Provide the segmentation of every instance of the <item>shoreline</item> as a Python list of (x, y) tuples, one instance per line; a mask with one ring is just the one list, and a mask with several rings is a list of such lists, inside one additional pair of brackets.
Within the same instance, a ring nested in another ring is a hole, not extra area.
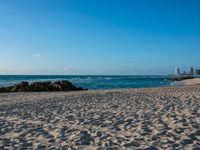
[(48, 81), (53, 82), (61, 80), (65, 80), (69, 81), (75, 85), (76, 86), (85, 88), (90, 89), (115, 89), (123, 87), (124, 88), (131, 88), (152, 87), (164, 86), (169, 84), (169, 76), (158, 76), (160, 75), (154, 76), (149, 75), (139, 76), (133, 76), (135, 75), (129, 76), (65, 76), (58, 78), (60, 77), (52, 76), (42, 77), (34, 76), (35, 75), (28, 77), (21, 76), (11, 77), (5, 77), (0, 80), (0, 87), (11, 86), (15, 84), (18, 84), (23, 81), (28, 82), (30, 85), (34, 82), (46, 82)]
[(191, 79), (186, 79), (178, 81), (174, 81), (172, 82), (172, 86), (189, 86), (196, 85), (200, 85), (200, 78), (195, 78)]
[(189, 86), (190, 85), (200, 85), (200, 78), (195, 78), (193, 79), (189, 79), (181, 81), (180, 82), (181, 85)]
[(1, 127), (0, 134), (0, 148), (4, 149), (7, 148), (42, 149), (54, 149), (58, 148), (69, 149), (105, 149), (109, 148), (116, 149), (168, 149), (189, 149), (200, 148), (200, 96), (200, 85), (193, 85), (189, 86), (179, 86), (148, 88), (126, 89), (80, 91), (78, 92), (38, 92), (0, 93), (0, 123)]
[(92, 89), (76, 91), (38, 91), (22, 92), (0, 92), (0, 94), (6, 94), (23, 93), (72, 93), (89, 92), (93, 92), (110, 91), (118, 91), (129, 90), (150, 89), (167, 88), (174, 87), (187, 86), (191, 86), (200, 85), (200, 78), (196, 78), (192, 79), (187, 79), (180, 81), (172, 81), (170, 84), (166, 85), (159, 86), (147, 87), (130, 88), (119, 88), (103, 89)]

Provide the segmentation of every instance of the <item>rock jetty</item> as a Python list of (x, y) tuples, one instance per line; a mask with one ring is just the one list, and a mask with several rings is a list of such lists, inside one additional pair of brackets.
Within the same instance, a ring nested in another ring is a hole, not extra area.
[(30, 84), (27, 82), (22, 82), (18, 84), (12, 85), (14, 86), (2, 87), (0, 88), (0, 92), (45, 92), (62, 91), (75, 91), (88, 90), (86, 89), (81, 88), (83, 87), (78, 87), (74, 86), (71, 82), (64, 80), (63, 81), (49, 82), (34, 82)]
[(171, 81), (181, 81), (191, 79), (195, 78), (192, 76), (175, 76), (171, 78)]

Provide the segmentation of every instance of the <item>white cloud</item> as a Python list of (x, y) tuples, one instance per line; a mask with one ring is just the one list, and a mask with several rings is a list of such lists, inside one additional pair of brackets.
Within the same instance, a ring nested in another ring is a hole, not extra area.
[(40, 57), (42, 55), (38, 54), (34, 54), (31, 56), (36, 57)]
[(42, 74), (47, 75), (45, 74), (50, 75), (67, 75), (84, 74), (88, 74), (87, 69), (85, 68), (74, 66), (30, 66), (26, 67), (20, 66), (11, 66), (13, 67), (0, 66), (0, 75), (3, 74), (16, 74), (14, 75), (21, 74), (37, 75), (35, 74), (44, 75)]

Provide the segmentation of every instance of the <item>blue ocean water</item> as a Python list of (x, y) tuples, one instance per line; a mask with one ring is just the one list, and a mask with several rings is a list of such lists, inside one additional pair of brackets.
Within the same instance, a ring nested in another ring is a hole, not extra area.
[(28, 81), (29, 83), (39, 81), (52, 81), (63, 80), (67, 80), (71, 81), (74, 85), (90, 89), (107, 89), (128, 88), (135, 88), (156, 87), (172, 85), (171, 84), (168, 76), (74, 76), (66, 75), (68, 76), (62, 75), (0, 75), (0, 87), (12, 85), (18, 83), (22, 81)]

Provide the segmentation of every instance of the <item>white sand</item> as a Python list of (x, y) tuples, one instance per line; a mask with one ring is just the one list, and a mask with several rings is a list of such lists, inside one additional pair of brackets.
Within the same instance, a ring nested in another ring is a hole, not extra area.
[(102, 150), (107, 149), (142, 149), (192, 149), (196, 150), (200, 148), (200, 85), (194, 86), (184, 86), (157, 88), (137, 89), (114, 90), (96, 91), (68, 92), (46, 93), (9, 93), (0, 94), (0, 149), (59, 149), (87, 149), (85, 150), (96, 149)]

